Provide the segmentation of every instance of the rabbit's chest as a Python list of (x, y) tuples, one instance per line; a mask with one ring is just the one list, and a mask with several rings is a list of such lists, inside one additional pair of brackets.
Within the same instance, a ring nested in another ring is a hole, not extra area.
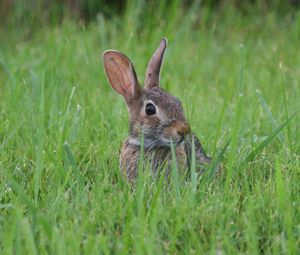
[[(125, 140), (121, 147), (120, 156), (120, 167), (122, 171), (127, 177), (129, 180), (133, 180), (137, 177), (137, 173), (138, 165), (140, 157), (140, 149), (138, 146), (130, 144), (128, 140)], [(153, 173), (157, 173), (158, 170), (166, 167), (168, 172), (170, 171), (172, 163), (172, 156), (170, 148), (158, 148), (158, 149), (144, 152), (144, 161), (149, 162)], [(187, 154), (183, 145), (182, 145), (175, 148), (175, 150), (177, 165), (179, 170), (185, 170), (187, 166)]]
[[(166, 167), (168, 172), (169, 171), (170, 171), (172, 164), (172, 154), (170, 149), (168, 148), (161, 148), (159, 149), (154, 151), (150, 153), (147, 157), (147, 158), (150, 162), (152, 166), (152, 170), (155, 172), (160, 169), (164, 167)], [(175, 148), (176, 162), (179, 169), (180, 170), (184, 170), (187, 166), (187, 155), (185, 150), (183, 146), (180, 146)]]

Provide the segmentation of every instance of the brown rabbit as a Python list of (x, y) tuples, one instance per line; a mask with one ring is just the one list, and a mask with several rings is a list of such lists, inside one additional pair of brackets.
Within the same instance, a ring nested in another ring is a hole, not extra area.
[(144, 85), (144, 89), (140, 86), (133, 66), (130, 60), (123, 54), (117, 51), (112, 50), (108, 50), (103, 53), (104, 68), (109, 82), (113, 89), (123, 96), (127, 104), (128, 110), (130, 116), (129, 135), (127, 139), (123, 142), (120, 153), (120, 167), (123, 172), (132, 183), (137, 177), (137, 172), (141, 150), (141, 134), (143, 134), (144, 158), (150, 161), (152, 169), (154, 173), (165, 165), (170, 169), (171, 157), (171, 145), (173, 142), (179, 169), (187, 169), (190, 163), (192, 143), (192, 139), (194, 139), (196, 160), (201, 171), (201, 165), (210, 163), (211, 159), (206, 155), (199, 141), (195, 135), (191, 133), (189, 125), (185, 117), (181, 103), (178, 99), (167, 92), (160, 87), (160, 72), (164, 55), (167, 45), (167, 39), (163, 38), (148, 64)]

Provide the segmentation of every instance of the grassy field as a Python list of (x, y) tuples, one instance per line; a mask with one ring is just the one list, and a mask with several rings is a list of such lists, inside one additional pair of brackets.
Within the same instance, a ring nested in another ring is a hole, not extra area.
[[(129, 7), (122, 19), (101, 17), (87, 26), (67, 19), (60, 26), (42, 27), (32, 33), (16, 28), (1, 32), (0, 48), (0, 254), (237, 254), (300, 254), (300, 133), (300, 84), (300, 56), (299, 52), (300, 16), (279, 17), (273, 13), (242, 16), (230, 9), (223, 13), (212, 13), (204, 9), (199, 19), (199, 7), (193, 7), (185, 13), (171, 6), (166, 13), (143, 14), (142, 6)], [(153, 181), (145, 168), (145, 175), (141, 177), (133, 190), (120, 175), (118, 165), (118, 152), (121, 142), (127, 135), (128, 118), (124, 100), (108, 86), (100, 56), (105, 49), (113, 48), (125, 52), (132, 60), (142, 82), (147, 62), (163, 35), (169, 38), (169, 44), (162, 72), (162, 86), (181, 99), (193, 130), (201, 140), (207, 153), (216, 159), (222, 156), (223, 174), (215, 177), (210, 171), (196, 179), (173, 178), (169, 186), (161, 180)]]

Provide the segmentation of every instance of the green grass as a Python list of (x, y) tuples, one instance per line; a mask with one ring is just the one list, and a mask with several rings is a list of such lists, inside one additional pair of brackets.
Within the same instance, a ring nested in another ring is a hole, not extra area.
[[(240, 254), (300, 254), (300, 130), (299, 97), (300, 58), (299, 51), (300, 15), (283, 19), (274, 14), (241, 16), (230, 9), (223, 13), (212, 13), (204, 8), (200, 20), (195, 19), (200, 7), (193, 5), (187, 15), (179, 10), (177, 1), (163, 12), (143, 13), (143, 1), (137, 1), (141, 4), (130, 6), (122, 19), (98, 17), (98, 20), (85, 27), (67, 19), (61, 26), (42, 28), (29, 36), (17, 29), (1, 32), (0, 68), (0, 254)], [(110, 88), (105, 77), (100, 55), (107, 48), (118, 49), (131, 57), (141, 82), (149, 58), (163, 36), (169, 37), (169, 44), (162, 72), (162, 86), (181, 99), (193, 130), (202, 142), (207, 153), (214, 156), (215, 162), (204, 177), (195, 176), (193, 163), (191, 179), (187, 180), (178, 175), (175, 163), (169, 186), (160, 178), (154, 181), (147, 172), (139, 179), (135, 189), (131, 188), (120, 175), (118, 165), (118, 152), (121, 142), (127, 135), (128, 118), (124, 100)], [(216, 164), (222, 160), (224, 172), (215, 177)], [(156, 8), (164, 9), (164, 4)], [(295, 117), (287, 121), (296, 112)]]

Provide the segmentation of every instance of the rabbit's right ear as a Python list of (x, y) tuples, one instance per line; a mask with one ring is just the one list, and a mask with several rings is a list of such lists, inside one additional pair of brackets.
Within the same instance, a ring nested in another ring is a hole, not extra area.
[(136, 99), (138, 99), (141, 93), (141, 88), (138, 82), (136, 74), (133, 66), (130, 60), (123, 54), (117, 51), (112, 50), (108, 50), (103, 53), (103, 59), (105, 71), (109, 82), (113, 89), (120, 94), (123, 95), (127, 103), (129, 103)]

